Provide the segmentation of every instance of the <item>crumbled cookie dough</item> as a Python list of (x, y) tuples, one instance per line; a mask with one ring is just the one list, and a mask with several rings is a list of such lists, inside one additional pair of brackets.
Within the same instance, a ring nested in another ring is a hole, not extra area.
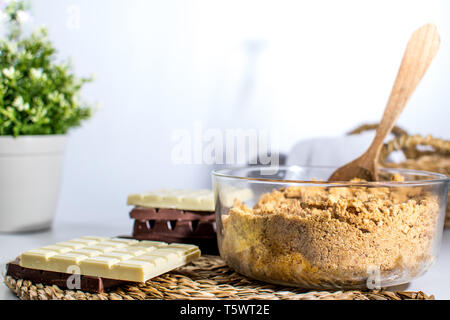
[[(366, 187), (288, 187), (263, 195), (252, 209), (237, 200), (227, 215), (222, 216), (222, 234), (219, 240), (221, 256), (238, 272), (257, 279), (285, 285), (296, 285), (311, 288), (366, 287), (367, 281), (378, 274), (380, 278), (374, 278), (385, 284), (394, 284), (406, 282), (425, 271), (432, 262), (434, 238), (439, 218), (439, 206), (437, 196), (419, 187), (370, 188)], [(402, 178), (398, 176), (394, 176), (395, 181)]]

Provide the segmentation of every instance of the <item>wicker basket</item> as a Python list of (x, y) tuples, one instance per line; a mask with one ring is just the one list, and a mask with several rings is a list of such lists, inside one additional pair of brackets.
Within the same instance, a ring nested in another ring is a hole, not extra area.
[[(404, 130), (396, 126), (392, 132), (395, 136), (394, 139), (386, 143), (381, 152), (379, 161), (383, 167), (396, 168), (404, 168), (421, 170), (441, 173), (450, 176), (450, 141), (441, 139), (435, 138), (430, 135), (426, 136), (416, 135), (410, 135)], [(405, 162), (397, 163), (385, 161), (393, 151), (402, 151), (406, 158)], [(365, 131), (377, 129), (378, 124), (363, 125), (353, 130), (348, 134), (358, 134)], [(445, 226), (450, 228), (450, 194), (447, 204)]]
[(67, 290), (54, 285), (46, 285), (22, 279), (15, 279), (7, 275), (4, 280), (6, 285), (22, 300), (216, 300), (221, 299), (244, 300), (434, 300), (434, 296), (420, 292), (410, 292), (381, 290), (361, 291), (357, 290), (343, 291), (306, 291), (300, 288), (292, 288), (273, 285), (253, 280), (238, 274), (228, 267), (226, 263), (219, 256), (203, 256), (187, 265), (149, 280), (145, 283), (124, 285), (108, 292), (100, 293), (91, 293), (78, 290)]

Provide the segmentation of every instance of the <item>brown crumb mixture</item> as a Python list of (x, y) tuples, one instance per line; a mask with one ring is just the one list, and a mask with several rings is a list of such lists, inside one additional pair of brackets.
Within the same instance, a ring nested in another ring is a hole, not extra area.
[(333, 188), (313, 187), (290, 187), (274, 191), (261, 197), (253, 209), (237, 201), (228, 214), (222, 217), (223, 230), (219, 242), (221, 255), (234, 269), (253, 278), (281, 284), (293, 284), (310, 288), (365, 287), (367, 280), (373, 273), (374, 268), (379, 271), (382, 285), (391, 285), (405, 282), (425, 271), (432, 261), (433, 237), (435, 233), (439, 216), (439, 207), (437, 197), (419, 187), (397, 188), (337, 187)]

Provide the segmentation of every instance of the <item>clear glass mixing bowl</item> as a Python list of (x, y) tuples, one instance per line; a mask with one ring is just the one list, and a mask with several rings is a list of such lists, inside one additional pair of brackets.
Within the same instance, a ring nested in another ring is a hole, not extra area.
[(336, 168), (291, 166), (278, 168), (258, 167), (243, 167), (217, 170), (212, 173), (215, 193), (218, 242), (221, 257), (236, 271), (252, 278), (272, 283), (314, 289), (378, 288), (406, 283), (426, 272), (436, 259), (442, 237), (449, 179), (444, 175), (420, 171), (397, 169), (380, 169), (381, 182), (358, 181), (331, 183), (326, 181)]

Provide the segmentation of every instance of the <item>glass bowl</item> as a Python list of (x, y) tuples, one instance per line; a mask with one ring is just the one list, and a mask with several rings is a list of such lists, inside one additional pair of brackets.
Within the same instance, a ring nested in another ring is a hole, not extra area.
[(215, 195), (217, 232), (220, 255), (235, 271), (255, 279), (271, 283), (313, 289), (373, 289), (406, 283), (426, 272), (436, 259), (442, 237), (449, 180), (445, 175), (420, 171), (397, 169), (379, 169), (380, 181), (376, 182), (353, 181), (349, 182), (326, 182), (328, 178), (336, 168), (328, 167), (309, 167), (291, 166), (278, 168), (260, 167), (242, 167), (217, 170), (212, 173)]

